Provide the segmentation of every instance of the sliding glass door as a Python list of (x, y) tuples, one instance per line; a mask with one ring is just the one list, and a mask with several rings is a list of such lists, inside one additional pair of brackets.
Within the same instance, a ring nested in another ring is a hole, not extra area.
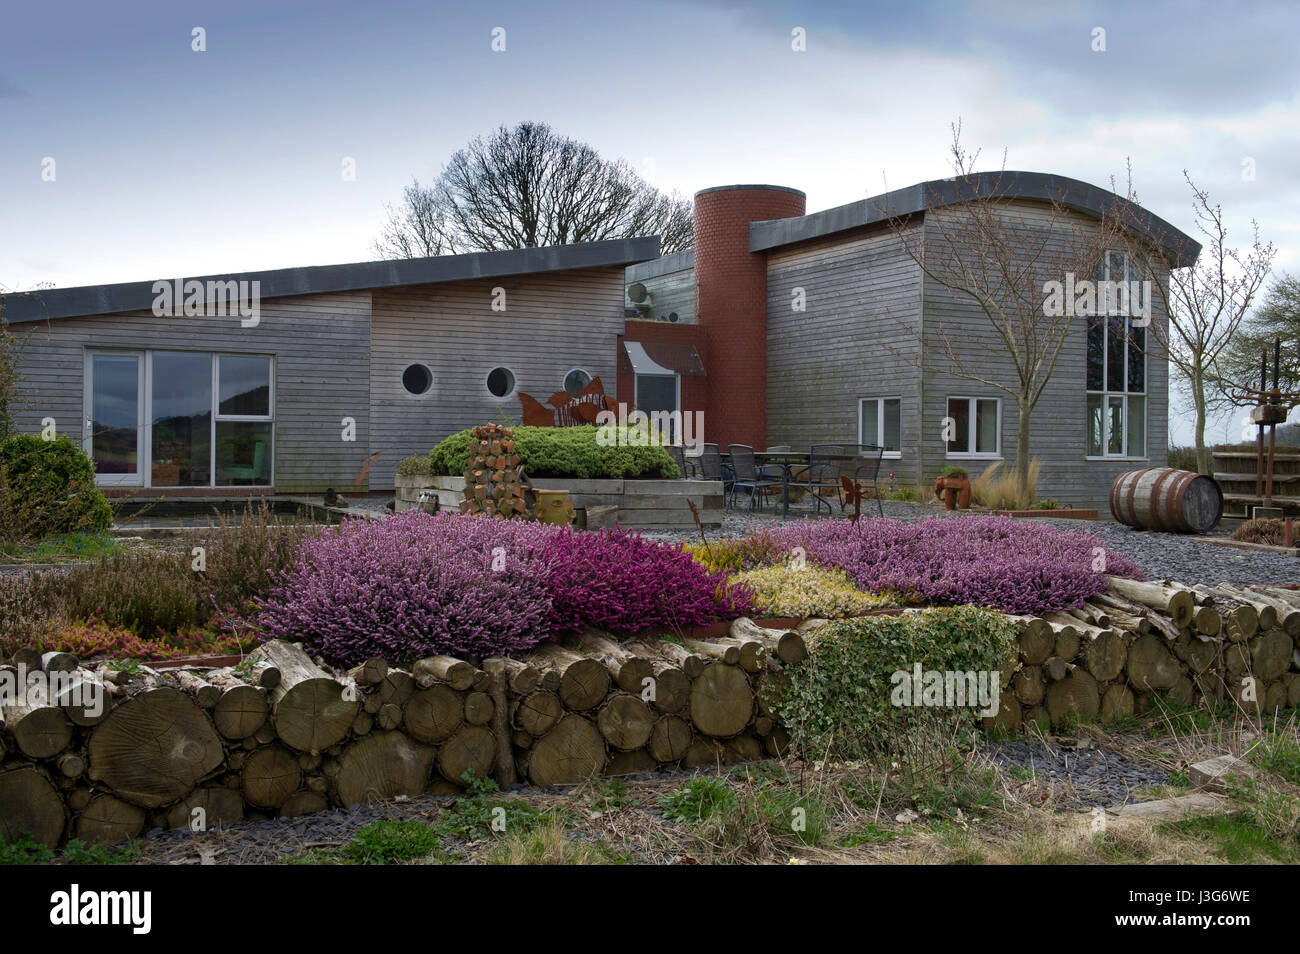
[(95, 464), (97, 482), (103, 485), (141, 485), (144, 455), (144, 421), (142, 396), (144, 387), (144, 355), (136, 352), (88, 353), (85, 365), (85, 427), (83, 431), (83, 447)]
[(212, 394), (210, 384), (212, 357), (207, 353), (177, 352), (152, 352), (150, 371), (150, 477), (152, 487), (207, 486), (211, 484), (211, 460)]
[(274, 432), (274, 362), (270, 356), (171, 351), (97, 352), (87, 353), (85, 448), (96, 464), (97, 482), (103, 485), (131, 485), (149, 487), (271, 486), (272, 481)]

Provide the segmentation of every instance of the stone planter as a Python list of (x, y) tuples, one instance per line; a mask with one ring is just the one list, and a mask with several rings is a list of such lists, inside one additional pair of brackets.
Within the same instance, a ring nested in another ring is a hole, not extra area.
[(436, 482), (444, 478), (433, 477), (428, 475), (395, 475), (395, 512), (418, 508), (421, 491), (436, 489)]
[[(692, 501), (699, 511), (702, 524), (707, 528), (721, 527), (724, 502), (721, 482), (701, 480), (628, 480), (560, 478), (534, 478), (529, 481), (534, 490), (566, 490), (574, 508), (617, 507), (617, 522), (622, 527), (632, 529), (692, 528), (694, 523), (686, 500)], [(416, 506), (420, 490), (426, 489), (437, 493), (440, 509), (458, 512), (464, 489), (464, 478), (457, 476), (418, 477), (419, 485), (407, 491), (407, 500), (403, 500), (403, 491), (399, 489), (396, 508), (399, 512)], [(413, 481), (417, 478), (397, 478)]]

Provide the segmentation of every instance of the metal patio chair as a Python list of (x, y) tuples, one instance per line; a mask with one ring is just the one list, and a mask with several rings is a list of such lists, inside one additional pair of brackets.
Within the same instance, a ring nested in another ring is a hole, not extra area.
[(814, 444), (810, 450), (810, 461), (805, 480), (801, 482), (813, 497), (815, 513), (819, 512), (820, 505), (825, 504), (828, 509), (828, 514), (833, 512), (829, 502), (820, 491), (833, 490), (842, 512), (845, 507), (841, 476), (847, 477), (854, 482), (870, 483), (874, 490), (880, 516), (884, 516), (878, 485), (878, 473), (884, 450), (883, 446), (860, 444)]
[(756, 503), (761, 510), (762, 498), (781, 487), (781, 483), (765, 468), (758, 466), (753, 448), (747, 445), (730, 444), (728, 450), (735, 476), (732, 486), (733, 504), (738, 490), (745, 489), (750, 497), (750, 510), (754, 509)]
[(698, 459), (698, 469), (699, 475), (702, 479), (722, 482), (724, 490), (724, 505), (730, 494), (733, 476), (724, 469), (721, 458), (721, 452), (719, 446), (713, 443), (703, 443), (701, 447), (701, 453)]

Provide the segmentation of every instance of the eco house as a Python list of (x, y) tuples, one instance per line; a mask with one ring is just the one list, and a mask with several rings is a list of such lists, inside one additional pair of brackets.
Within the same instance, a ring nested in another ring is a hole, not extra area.
[[(400, 459), (424, 453), (448, 433), (488, 420), (520, 420), (520, 395), (576, 394), (596, 376), (617, 400), (645, 411), (701, 412), (705, 441), (765, 446), (839, 442), (881, 443), (898, 482), (914, 483), (955, 462), (976, 472), (996, 460), (1014, 464), (1016, 405), (995, 387), (926, 366), (935, 329), (988, 380), (1006, 380), (1015, 370), (987, 349), (993, 328), (951, 290), (926, 275), (907, 245), (937, 238), (942, 217), (966, 202), (951, 180), (937, 180), (808, 215), (799, 190), (769, 185), (726, 185), (696, 193), (694, 248), (661, 258), (656, 236), (552, 247), (35, 291), (3, 297), (4, 315), (23, 339), (21, 429), (36, 432), (50, 425), (86, 446), (108, 491), (151, 497), (321, 493), (324, 489), (390, 491)], [(1158, 295), (1148, 299), (1150, 324), (1076, 321), (1032, 418), (1031, 453), (1043, 463), (1039, 494), (1097, 507), (1119, 472), (1166, 463), (1168, 367), (1156, 344), (1167, 320)], [(1190, 265), (1200, 250), (1196, 242), (1145, 210), (1090, 184), (1047, 173), (998, 173), (998, 201), (1031, 222), (1055, 201), (1086, 225), (1120, 206), (1135, 223), (1136, 238), (1171, 268)], [(1130, 281), (1136, 272), (1122, 249), (1106, 254), (1105, 281)]]

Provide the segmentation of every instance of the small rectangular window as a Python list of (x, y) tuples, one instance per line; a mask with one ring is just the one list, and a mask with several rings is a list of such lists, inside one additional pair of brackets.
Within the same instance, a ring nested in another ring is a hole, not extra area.
[(950, 429), (950, 438), (947, 443), (948, 456), (991, 457), (1000, 456), (1001, 400), (996, 398), (951, 397), (947, 403), (949, 421), (944, 422)]
[(862, 398), (859, 403), (859, 443), (884, 447), (885, 456), (894, 457), (901, 457), (901, 398)]

